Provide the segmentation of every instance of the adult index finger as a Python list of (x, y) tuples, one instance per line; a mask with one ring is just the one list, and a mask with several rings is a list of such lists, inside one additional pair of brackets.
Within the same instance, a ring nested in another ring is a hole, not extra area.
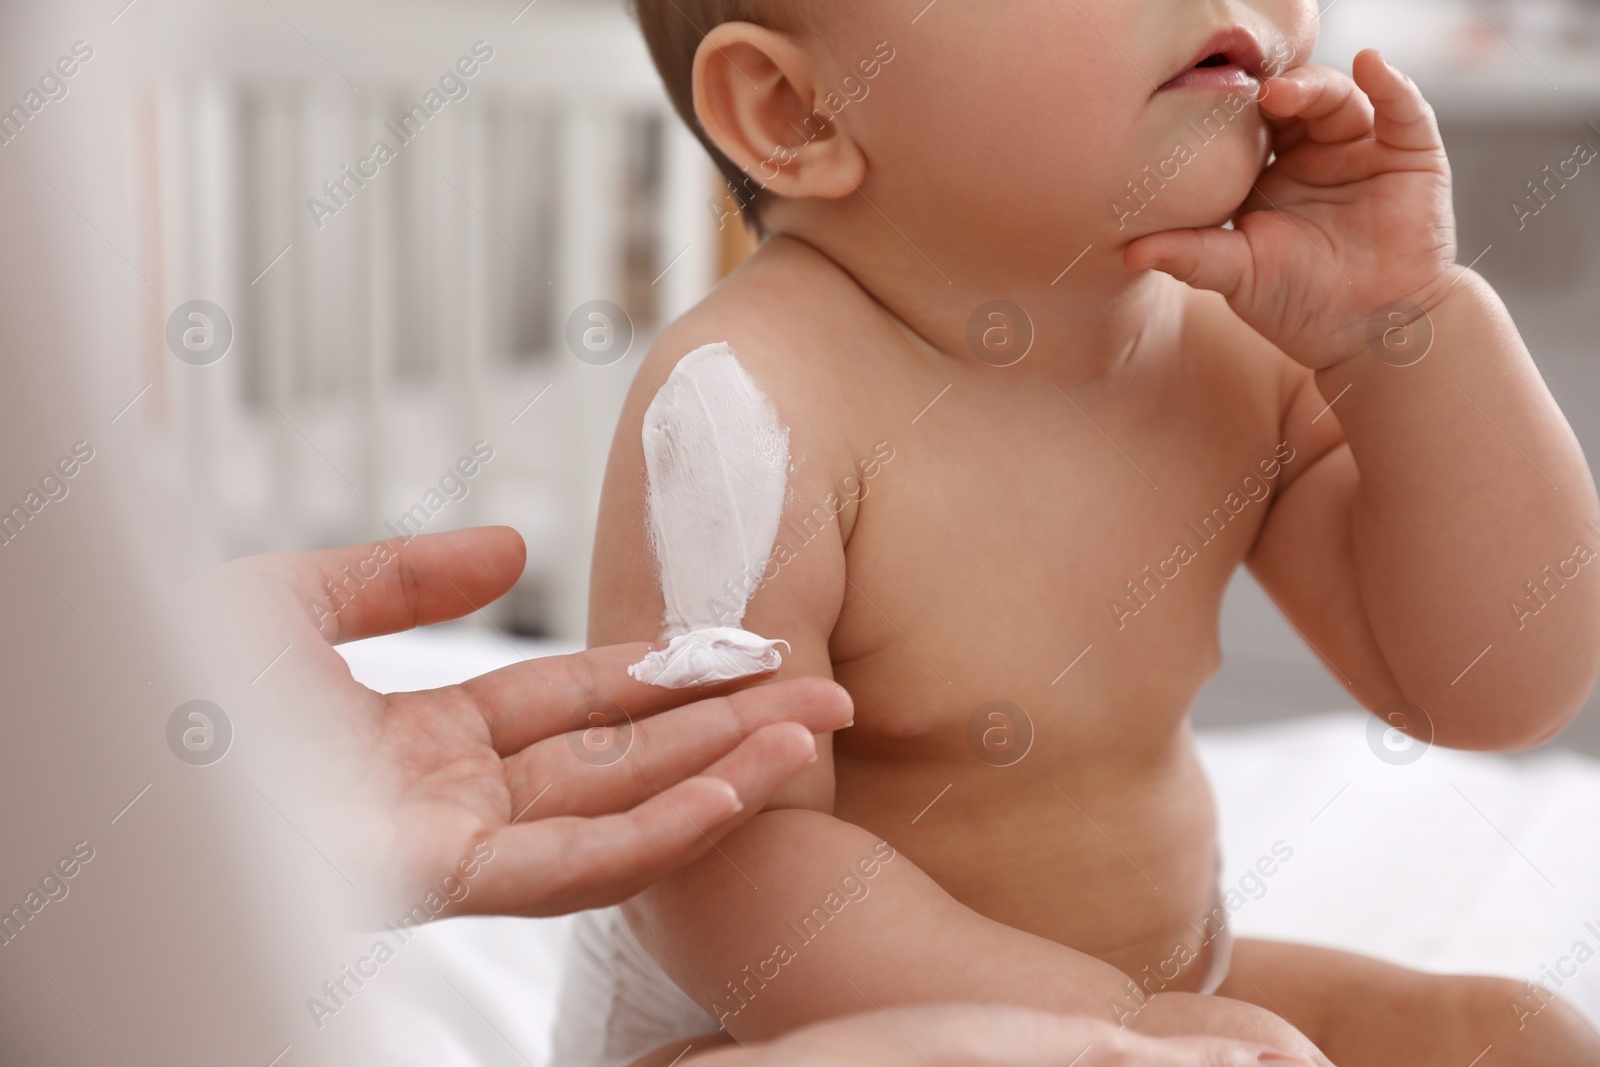
[(587, 650), (575, 654), (525, 661), (463, 683), (462, 688), (477, 702), (490, 729), (494, 748), (503, 755), (513, 754), (540, 740), (590, 725), (587, 712), (621, 711), (631, 718), (646, 717), (707, 698), (732, 692), (769, 677), (771, 672), (705, 686), (671, 689), (641, 683), (628, 674), (628, 667), (642, 660), (652, 647), (642, 642)]

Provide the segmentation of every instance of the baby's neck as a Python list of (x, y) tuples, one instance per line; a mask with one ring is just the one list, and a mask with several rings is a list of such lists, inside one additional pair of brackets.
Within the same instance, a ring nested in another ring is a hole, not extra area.
[(916, 338), (942, 356), (964, 362), (997, 365), (1006, 357), (982, 350), (973, 343), (989, 322), (1015, 326), (1008, 318), (990, 319), (991, 311), (1006, 315), (1005, 303), (1025, 310), (1027, 320), (1018, 333), (1032, 327), (1032, 343), (1025, 357), (1006, 372), (1070, 388), (1098, 380), (1122, 365), (1134, 351), (1176, 342), (1183, 287), (1166, 276), (1124, 268), (1121, 248), (1077, 247), (1016, 249), (1015, 253), (939, 240), (920, 231), (914, 237), (864, 203), (847, 218), (781, 220), (771, 241), (800, 241), (831, 259), (867, 293), (897, 317)]

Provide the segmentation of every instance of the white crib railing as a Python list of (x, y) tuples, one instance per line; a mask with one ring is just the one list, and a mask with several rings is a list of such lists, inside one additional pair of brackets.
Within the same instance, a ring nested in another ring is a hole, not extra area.
[[(449, 103), (404, 146), (384, 127), (424, 93), (427, 83), (365, 70), (358, 91), (329, 78), (309, 51), (305, 77), (283, 69), (198, 72), (160, 83), (136, 108), (159, 273), (153, 305), (163, 317), (194, 298), (219, 304), (235, 326), (233, 348), (219, 362), (197, 368), (169, 358), (150, 361), (157, 387), (138, 413), (169, 474), (208, 503), (223, 541), (233, 553), (347, 542), (483, 522), (513, 524), (530, 543), (528, 576), (495, 621), (566, 637), (582, 637), (593, 523), (616, 414), (638, 361), (660, 326), (702, 296), (717, 270), (713, 169), (660, 93), (641, 46), (615, 41), (615, 11), (556, 20), (534, 49), (550, 61), (489, 64), (464, 101)], [(637, 335), (630, 355), (612, 366), (593, 366), (568, 352), (566, 322), (576, 307), (601, 298), (625, 308)], [(360, 185), (346, 176), (381, 137), (396, 148), (395, 158)], [(473, 479), (451, 478), (452, 466), (482, 440), (495, 454)], [(314, 219), (312, 197), (340, 208)]]

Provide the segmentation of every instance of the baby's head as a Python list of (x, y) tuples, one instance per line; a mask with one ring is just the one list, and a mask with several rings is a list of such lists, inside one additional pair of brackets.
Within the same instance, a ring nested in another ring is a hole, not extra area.
[(1254, 102), (1262, 72), (1269, 76), (1307, 61), (1315, 38), (1314, 0), (863, 0), (635, 0), (642, 27), (674, 102), (711, 151), (736, 191), (769, 231), (797, 229), (863, 195), (898, 226), (955, 230), (957, 241), (1049, 242), (1058, 257), (1063, 240), (1122, 244), (1147, 232), (1222, 222), (1243, 201), (1268, 155), (1268, 130)]

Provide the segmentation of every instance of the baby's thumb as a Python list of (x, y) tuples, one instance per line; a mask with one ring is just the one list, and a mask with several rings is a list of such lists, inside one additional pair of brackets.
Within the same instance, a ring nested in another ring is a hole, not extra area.
[(1194, 287), (1215, 291), (1231, 299), (1248, 280), (1251, 267), (1251, 255), (1248, 240), (1240, 232), (1218, 228), (1167, 231), (1146, 236), (1133, 241), (1125, 251), (1124, 264), (1134, 270), (1153, 269), (1166, 273)]

